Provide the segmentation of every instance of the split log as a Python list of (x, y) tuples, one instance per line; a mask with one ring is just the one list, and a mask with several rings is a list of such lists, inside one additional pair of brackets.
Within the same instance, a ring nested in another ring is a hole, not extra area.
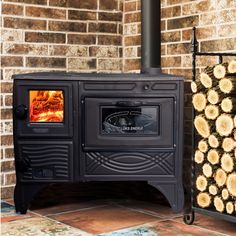
[(213, 165), (215, 165), (219, 163), (220, 157), (219, 151), (215, 149), (211, 149), (208, 153), (207, 156), (207, 160)]
[(228, 66), (228, 72), (233, 74), (236, 73), (236, 61), (234, 60), (230, 62)]
[(214, 105), (218, 103), (219, 103), (220, 100), (220, 96), (218, 91), (214, 89), (210, 89), (207, 94), (207, 99), (209, 102), (210, 103)]
[(232, 172), (234, 168), (234, 161), (232, 157), (231, 158), (230, 154), (226, 153), (221, 157), (221, 168), (226, 172)]
[(205, 111), (205, 115), (207, 119), (214, 120), (219, 116), (219, 110), (218, 106), (214, 105), (208, 105), (207, 107), (206, 105)]
[(231, 134), (234, 127), (234, 123), (232, 117), (230, 115), (226, 114), (223, 114), (219, 116), (216, 121), (216, 131), (222, 136), (227, 136)]
[(218, 196), (217, 195), (214, 199), (214, 204), (215, 208), (217, 211), (222, 213), (223, 212), (225, 208), (224, 203), (220, 197)]
[(231, 173), (233, 174), (229, 174), (227, 180), (226, 185), (229, 192), (233, 197), (236, 197), (236, 173)]
[(208, 183), (207, 178), (202, 175), (201, 175), (197, 177), (196, 182), (196, 188), (200, 191), (202, 192), (206, 190)]
[(212, 176), (213, 172), (211, 165), (207, 163), (205, 163), (202, 168), (203, 174), (208, 178)]
[(224, 78), (220, 80), (219, 85), (220, 90), (224, 93), (227, 94), (231, 93), (236, 90), (236, 78), (234, 77), (226, 77), (228, 78)]
[(224, 78), (226, 75), (227, 71), (228, 63), (225, 63), (217, 65), (214, 67), (213, 73), (215, 78), (220, 79)]
[(220, 144), (220, 140), (223, 139), (217, 134), (219, 133), (215, 133), (211, 134), (208, 138), (208, 141), (209, 145), (213, 148), (218, 148)]
[(203, 140), (200, 140), (198, 144), (198, 148), (202, 153), (206, 153), (208, 150), (208, 146), (207, 141)]
[(209, 194), (205, 192), (203, 193), (199, 193), (197, 196), (197, 203), (200, 207), (205, 208), (210, 206), (211, 202), (211, 198)]
[(225, 171), (220, 168), (219, 167), (216, 171), (214, 178), (217, 185), (220, 187), (224, 186), (226, 182), (227, 176), (225, 172)]
[(235, 98), (227, 97), (228, 98), (224, 98), (221, 103), (221, 108), (223, 111), (228, 113), (233, 112), (236, 110), (236, 100)]
[(235, 130), (234, 128), (233, 133), (234, 140), (236, 140), (236, 128)]
[(194, 159), (197, 164), (201, 164), (204, 160), (204, 155), (201, 151), (197, 150), (195, 152)]
[(236, 114), (233, 119), (234, 121), (234, 127), (236, 127)]
[(224, 138), (222, 143), (222, 147), (225, 152), (230, 152), (236, 147), (235, 143), (236, 144), (233, 138)]
[(203, 86), (208, 89), (212, 87), (213, 86), (213, 82), (212, 79), (207, 73), (203, 72), (200, 74), (200, 80)]
[(205, 89), (205, 88), (199, 80), (195, 80), (197, 81), (192, 81), (191, 84), (191, 89), (193, 93), (196, 93), (200, 91), (204, 91)]
[(229, 196), (229, 193), (227, 189), (225, 188), (224, 188), (221, 193), (221, 195), (223, 199), (224, 200), (228, 200)]
[(198, 133), (204, 138), (208, 138), (210, 134), (213, 129), (214, 128), (212, 124), (208, 123), (208, 122), (205, 118), (204, 116), (200, 115), (199, 115), (195, 117), (194, 121), (194, 125)]
[(195, 109), (196, 110), (199, 112), (203, 111), (205, 109), (206, 105), (207, 102), (206, 97), (203, 93), (197, 93), (193, 95), (192, 102)]
[(231, 202), (227, 202), (226, 205), (226, 211), (228, 214), (232, 214), (234, 211), (234, 204)]
[(216, 185), (210, 185), (209, 188), (209, 193), (214, 196), (217, 195), (218, 191), (218, 189)]

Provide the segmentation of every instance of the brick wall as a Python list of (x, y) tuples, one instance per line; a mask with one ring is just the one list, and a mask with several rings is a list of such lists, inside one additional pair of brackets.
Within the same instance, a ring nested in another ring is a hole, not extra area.
[[(1, 163), (2, 167), (1, 178), (3, 198), (11, 197), (15, 180), (14, 175), (11, 108), (12, 104), (12, 87), (11, 74), (35, 71), (63, 70), (70, 71), (97, 72), (139, 72), (141, 51), (140, 42), (141, 29), (140, 0), (88, 0), (84, 1), (70, 0), (3, 0), (2, 9), (3, 18), (2, 23), (2, 61), (1, 78), (2, 82), (1, 109), (2, 120), (0, 124), (2, 145), (1, 150)], [(236, 52), (236, 0), (200, 0), (196, 1), (186, 0), (162, 0), (162, 61), (163, 71), (168, 73), (186, 76), (185, 107), (185, 125), (186, 131), (185, 138), (185, 163), (189, 164), (190, 156), (190, 141), (191, 99), (189, 85), (191, 75), (190, 36), (192, 26), (199, 26), (198, 35), (201, 51), (225, 51)], [(203, 58), (197, 61), (200, 70), (203, 66), (217, 62), (215, 58)]]
[(12, 83), (11, 78), (12, 74), (29, 72), (44, 71), (69, 71), (92, 72), (122, 72), (122, 1), (118, 0), (88, 0), (84, 1), (70, 0), (3, 0), (2, 5), (2, 30), (1, 34), (2, 42), (1, 73), (2, 84), (1, 89), (1, 151), (1, 172), (2, 198), (11, 197), (15, 181), (13, 157), (12, 122)]

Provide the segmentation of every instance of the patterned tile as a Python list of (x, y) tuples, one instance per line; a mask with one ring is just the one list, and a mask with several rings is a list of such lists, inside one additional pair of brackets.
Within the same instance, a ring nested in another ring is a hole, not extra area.
[(4, 236), (92, 236), (92, 235), (82, 231), (60, 223), (46, 218), (40, 217), (34, 217), (32, 218), (3, 223), (1, 227), (1, 235)]
[(113, 231), (144, 224), (150, 222), (156, 221), (162, 218), (155, 217), (136, 211), (128, 209), (128, 208), (110, 205), (111, 206), (100, 207), (92, 209), (79, 211), (52, 216), (50, 217), (64, 223), (91, 233), (96, 234), (108, 232), (112, 232)]
[(11, 205), (3, 201), (1, 201), (1, 222), (4, 223), (2, 222), (7, 222), (11, 221), (18, 220), (31, 217), (35, 215), (34, 214), (30, 212), (28, 212), (28, 213), (24, 215), (18, 214), (15, 213), (15, 209), (14, 206)]

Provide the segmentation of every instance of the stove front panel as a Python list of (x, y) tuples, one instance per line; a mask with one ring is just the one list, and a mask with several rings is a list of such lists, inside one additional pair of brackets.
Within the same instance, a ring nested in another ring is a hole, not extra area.
[(32, 82), (17, 81), (15, 84), (15, 88), (14, 97), (14, 115), (15, 125), (14, 123), (15, 134), (19, 137), (72, 137), (73, 133), (73, 111), (72, 102), (73, 98), (72, 87), (72, 83), (60, 82), (55, 83), (42, 81)]

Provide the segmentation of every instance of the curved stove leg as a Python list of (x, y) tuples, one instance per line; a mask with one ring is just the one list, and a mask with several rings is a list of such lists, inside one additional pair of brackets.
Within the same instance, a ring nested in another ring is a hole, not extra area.
[(14, 200), (16, 213), (26, 214), (29, 206), (29, 204), (35, 195), (36, 194), (43, 188), (48, 185), (44, 184), (35, 184), (37, 183), (32, 184), (24, 183), (20, 183), (18, 182), (15, 187), (14, 192)]
[(183, 217), (183, 220), (185, 224), (189, 225), (193, 224), (193, 223), (195, 219), (195, 213), (192, 209), (190, 213), (185, 213)]
[(161, 192), (162, 192), (165, 197), (166, 197), (168, 201), (171, 206), (173, 212), (175, 213), (179, 213), (183, 209), (184, 203), (184, 193), (182, 184), (170, 183), (163, 183), (152, 181), (149, 182), (149, 184), (156, 188)]

